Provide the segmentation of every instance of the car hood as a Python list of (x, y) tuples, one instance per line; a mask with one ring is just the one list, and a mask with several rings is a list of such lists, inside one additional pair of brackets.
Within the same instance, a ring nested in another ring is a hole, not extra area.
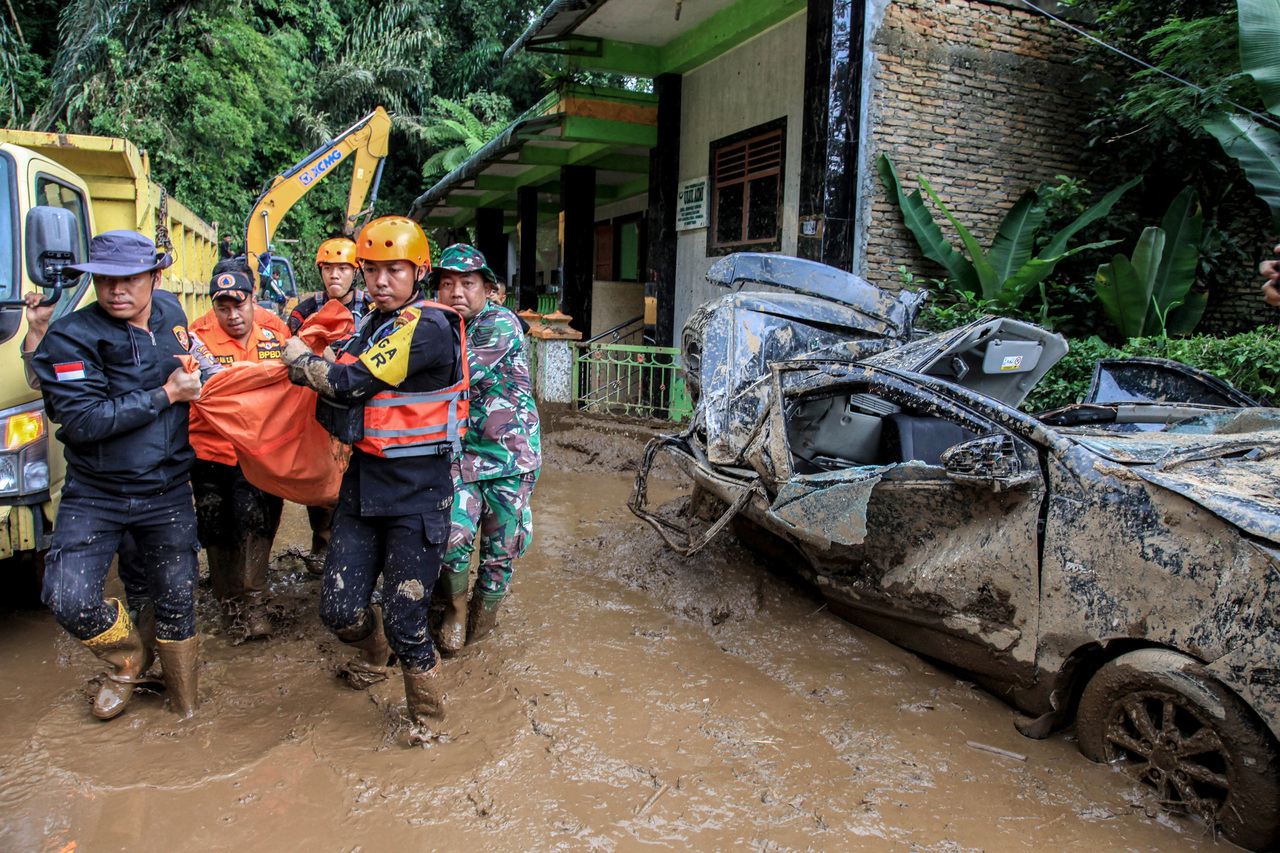
[(1085, 430), (1065, 430), (1062, 435), (1102, 457), (1127, 466), (1134, 474), (1197, 503), (1250, 534), (1280, 544), (1280, 409), (1252, 408), (1226, 411), (1191, 419), (1159, 432), (1119, 433)]

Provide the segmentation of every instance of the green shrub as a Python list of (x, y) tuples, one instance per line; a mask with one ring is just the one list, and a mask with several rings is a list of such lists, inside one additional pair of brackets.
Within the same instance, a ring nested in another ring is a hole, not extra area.
[(1101, 358), (1132, 356), (1150, 356), (1172, 359), (1211, 373), (1252, 398), (1263, 400), (1276, 396), (1280, 383), (1280, 329), (1265, 328), (1224, 338), (1198, 336), (1182, 339), (1170, 339), (1155, 337), (1132, 339), (1118, 349), (1107, 344), (1096, 336), (1085, 339), (1069, 339), (1070, 351), (1046, 376), (1029, 395), (1022, 407), (1027, 412), (1039, 412), (1077, 402), (1087, 392), (1095, 362)]

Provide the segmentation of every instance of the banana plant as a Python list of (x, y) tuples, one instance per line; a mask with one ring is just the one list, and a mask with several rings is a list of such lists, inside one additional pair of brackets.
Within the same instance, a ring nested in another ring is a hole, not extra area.
[[(1244, 113), (1222, 110), (1208, 117), (1201, 124), (1217, 140), (1227, 154), (1238, 162), (1259, 199), (1268, 206), (1275, 225), (1280, 229), (1280, 135), (1274, 126), (1269, 126)], [(1280, 117), (1280, 4), (1273, 0), (1237, 0), (1240, 54), (1243, 71), (1252, 77), (1268, 112)]]
[(920, 191), (904, 192), (895, 167), (886, 154), (877, 157), (877, 169), (886, 190), (902, 211), (905, 223), (926, 257), (942, 265), (948, 272), (950, 280), (963, 291), (974, 293), (1008, 308), (1018, 308), (1028, 294), (1050, 275), (1059, 262), (1081, 251), (1113, 245), (1117, 240), (1095, 242), (1068, 248), (1068, 241), (1084, 227), (1107, 215), (1122, 195), (1140, 181), (1141, 177), (1135, 178), (1111, 192), (1054, 235), (1039, 253), (1033, 253), (1036, 235), (1047, 213), (1036, 189), (1027, 190), (1003, 219), (988, 250), (984, 250), (968, 229), (952, 214), (922, 175), (918, 177), (920, 184), (957, 233), (968, 257), (956, 250), (947, 239), (926, 206)]
[(1131, 257), (1116, 254), (1111, 261), (1098, 267), (1094, 287), (1107, 316), (1125, 338), (1189, 334), (1204, 314), (1208, 294), (1192, 290), (1198, 265), (1203, 219), (1195, 188), (1187, 187), (1173, 200), (1160, 226), (1144, 228)]

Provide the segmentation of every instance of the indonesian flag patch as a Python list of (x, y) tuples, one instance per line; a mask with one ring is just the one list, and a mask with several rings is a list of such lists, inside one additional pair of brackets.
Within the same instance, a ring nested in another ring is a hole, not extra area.
[(84, 362), (60, 363), (54, 365), (55, 374), (57, 381), (69, 381), (80, 380), (85, 379)]

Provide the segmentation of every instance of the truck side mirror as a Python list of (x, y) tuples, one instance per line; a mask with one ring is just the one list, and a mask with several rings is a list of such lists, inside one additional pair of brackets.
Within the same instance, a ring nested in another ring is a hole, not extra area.
[(974, 485), (986, 485), (997, 491), (1002, 491), (1031, 483), (1038, 479), (1038, 472), (1023, 472), (1021, 461), (1011, 436), (990, 433), (954, 446), (945, 451), (940, 458), (948, 478), (956, 482)]
[(78, 222), (74, 212), (61, 208), (43, 205), (34, 207), (27, 212), (25, 223), (25, 243), (27, 274), (37, 286), (48, 289), (55, 291), (40, 304), (45, 305), (58, 301), (65, 283), (64, 267), (78, 262)]

